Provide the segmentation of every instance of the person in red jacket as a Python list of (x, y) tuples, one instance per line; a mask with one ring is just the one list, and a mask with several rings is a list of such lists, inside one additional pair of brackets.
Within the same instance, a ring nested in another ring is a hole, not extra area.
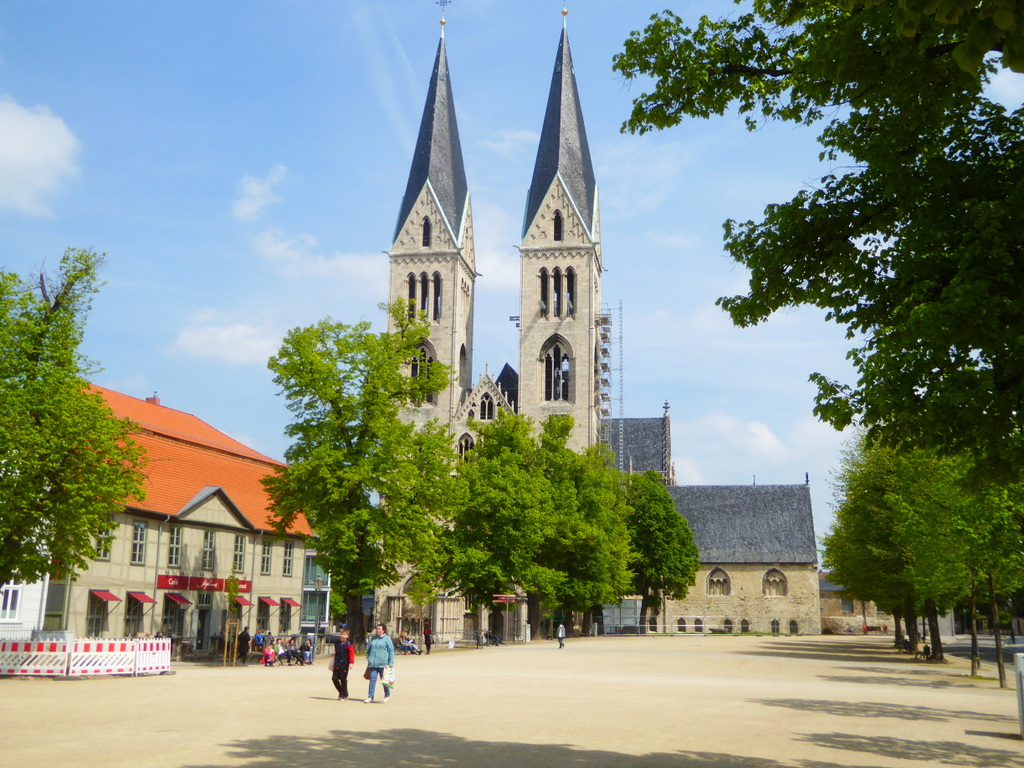
[(335, 653), (332, 668), (332, 682), (339, 695), (339, 699), (343, 701), (349, 699), (348, 684), (348, 674), (355, 662), (355, 653), (353, 644), (349, 640), (349, 633), (347, 629), (342, 629), (339, 634), (339, 638), (334, 644)]

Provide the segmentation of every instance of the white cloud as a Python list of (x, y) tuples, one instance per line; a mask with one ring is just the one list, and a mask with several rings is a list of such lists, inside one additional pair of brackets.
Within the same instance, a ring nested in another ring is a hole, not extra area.
[(218, 310), (209, 309), (198, 312), (191, 317), (188, 324), (179, 333), (172, 346), (174, 351), (193, 357), (213, 359), (230, 364), (239, 365), (254, 363), (265, 363), (279, 348), (284, 333), (267, 325), (255, 325), (243, 316), (229, 315)]
[(82, 146), (62, 119), (43, 106), (26, 108), (18, 104), (9, 96), (0, 97), (0, 208), (10, 208), (31, 216), (53, 216), (44, 200), (60, 191), (65, 180), (75, 177), (79, 171), (76, 160)]
[(238, 197), (233, 203), (232, 214), (235, 218), (245, 221), (256, 221), (268, 206), (282, 199), (273, 191), (276, 186), (283, 182), (287, 174), (287, 168), (281, 164), (277, 164), (271, 170), (267, 177), (262, 180), (250, 175), (244, 176), (238, 183), (237, 187)]
[(269, 228), (254, 239), (254, 245), (259, 255), (279, 267), (287, 278), (297, 280), (310, 278), (344, 280), (362, 285), (387, 285), (388, 260), (384, 254), (337, 254), (329, 256), (316, 252), (320, 242), (314, 237), (305, 233), (289, 237), (279, 228)]
[(504, 158), (516, 157), (525, 153), (529, 154), (535, 152), (540, 136), (536, 131), (521, 129), (518, 130), (498, 132), (493, 139), (489, 139), (478, 142), (479, 146), (491, 151)]
[(474, 208), (473, 215), (474, 219), (475, 253), (478, 272), (483, 276), (478, 283), (478, 289), (485, 286), (485, 290), (505, 291), (510, 290), (518, 292), (520, 284), (520, 260), (514, 244), (519, 242), (519, 220), (506, 209), (496, 205), (482, 205)]

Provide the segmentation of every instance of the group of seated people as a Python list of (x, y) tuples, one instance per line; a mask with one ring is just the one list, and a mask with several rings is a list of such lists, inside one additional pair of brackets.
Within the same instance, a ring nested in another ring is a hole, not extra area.
[(312, 663), (311, 648), (309, 641), (305, 639), (301, 645), (297, 645), (294, 637), (287, 639), (282, 638), (276, 639), (268, 633), (264, 635), (258, 631), (252, 640), (253, 650), (260, 654), (260, 663), (267, 667), (297, 664), (301, 666)]
[(417, 647), (415, 640), (411, 637), (406, 632), (402, 632), (399, 636), (398, 641), (395, 647), (396, 651), (400, 653), (417, 655), (422, 654), (422, 650)]

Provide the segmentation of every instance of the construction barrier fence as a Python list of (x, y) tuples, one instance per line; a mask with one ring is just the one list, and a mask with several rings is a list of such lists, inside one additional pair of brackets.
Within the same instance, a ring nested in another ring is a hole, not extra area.
[(147, 638), (111, 640), (86, 639), (67, 641), (0, 641), (0, 675), (75, 677), (99, 675), (132, 675), (158, 674), (170, 671), (171, 649), (171, 638)]

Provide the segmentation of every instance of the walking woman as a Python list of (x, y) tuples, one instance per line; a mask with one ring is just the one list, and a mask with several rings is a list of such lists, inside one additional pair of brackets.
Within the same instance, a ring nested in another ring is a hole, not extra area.
[(381, 623), (376, 625), (373, 636), (369, 639), (366, 650), (368, 670), (370, 674), (368, 696), (364, 703), (373, 703), (376, 684), (380, 677), (384, 690), (384, 704), (390, 700), (391, 687), (383, 682), (384, 668), (394, 665), (395, 652), (391, 638), (387, 635), (385, 624)]

